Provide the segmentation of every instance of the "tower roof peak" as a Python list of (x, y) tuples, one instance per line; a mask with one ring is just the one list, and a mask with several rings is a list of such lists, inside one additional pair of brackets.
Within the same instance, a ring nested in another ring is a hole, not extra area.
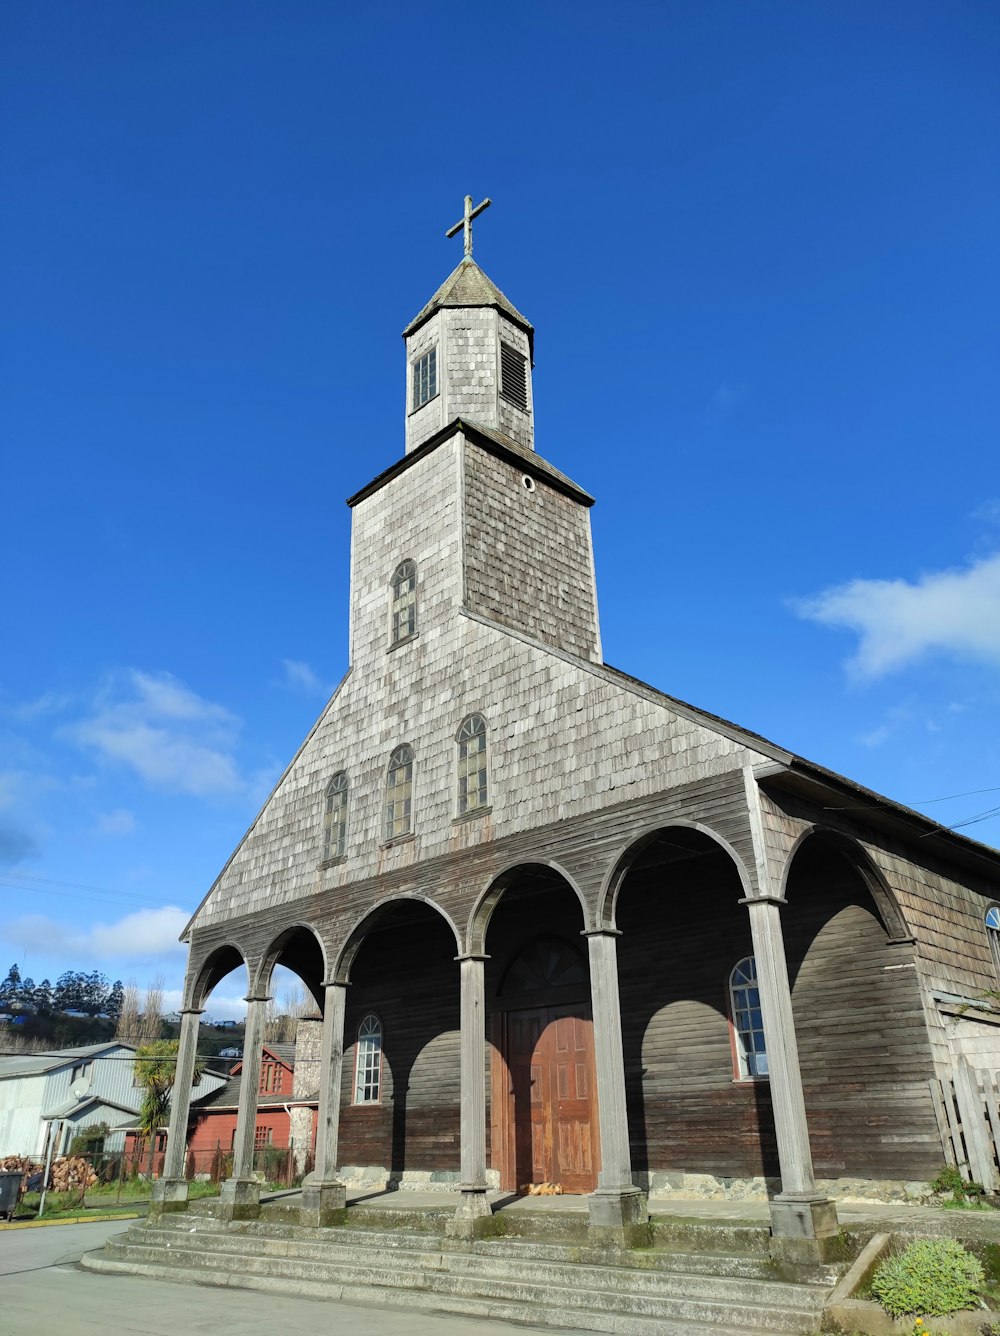
[(529, 344), (533, 344), (534, 328), (468, 254), (460, 262), (429, 301), (403, 331), (403, 337), (407, 338), (441, 307), (493, 307), (501, 311), (513, 322), (521, 327), (528, 336)]

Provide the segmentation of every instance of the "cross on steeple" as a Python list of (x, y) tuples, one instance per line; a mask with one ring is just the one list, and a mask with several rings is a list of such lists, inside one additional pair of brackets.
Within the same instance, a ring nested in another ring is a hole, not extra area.
[(472, 196), (466, 195), (464, 202), (464, 217), (446, 232), (446, 237), (451, 238), (464, 228), (464, 251), (465, 257), (471, 257), (473, 248), (472, 231), (472, 220), (491, 205), (491, 200), (487, 197), (476, 207), (472, 208)]

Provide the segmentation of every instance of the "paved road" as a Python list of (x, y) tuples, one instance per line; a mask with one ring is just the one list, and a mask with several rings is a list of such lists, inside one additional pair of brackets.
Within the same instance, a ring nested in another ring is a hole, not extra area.
[[(44, 1228), (0, 1231), (0, 1336), (167, 1336), (230, 1333), (234, 1336), (275, 1336), (276, 1331), (292, 1330), (298, 1336), (516, 1336), (545, 1336), (539, 1329), (450, 1316), (364, 1308), (297, 1297), (280, 1299), (280, 1318), (276, 1319), (278, 1297), (247, 1291), (191, 1286), (128, 1276), (104, 1276), (79, 1270), (75, 1264), (83, 1253), (101, 1247), (107, 1238), (129, 1226), (121, 1222), (97, 1222)], [(562, 1336), (587, 1336), (563, 1329)]]

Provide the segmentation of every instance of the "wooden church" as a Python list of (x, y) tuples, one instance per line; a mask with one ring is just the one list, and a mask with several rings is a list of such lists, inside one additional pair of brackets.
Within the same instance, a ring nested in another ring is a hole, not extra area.
[(302, 1191), (302, 1223), (333, 1220), (350, 1181), (436, 1185), (455, 1194), (454, 1234), (477, 1234), (497, 1195), (544, 1182), (587, 1197), (593, 1236), (615, 1238), (646, 1218), (649, 1193), (768, 1194), (774, 1236), (818, 1240), (837, 1230), (835, 1195), (847, 1185), (889, 1194), (935, 1175), (946, 1155), (937, 1085), (960, 1059), (1000, 1067), (1000, 1029), (977, 999), (997, 985), (1000, 855), (741, 728), (664, 694), (603, 662), (587, 492), (536, 451), (533, 417), (533, 326), (471, 258), (471, 200), (466, 200), (464, 259), (406, 328), (405, 454), (352, 496), (350, 664), (346, 675), (184, 932), (189, 954), (178, 1076), (160, 1208), (186, 1203), (184, 1132), (200, 1015), (216, 982), (242, 964), (250, 978), (242, 1092), (223, 1209), (232, 1219), (255, 1214), (260, 1187), (252, 1174), (264, 1009), (276, 964), (298, 973), (323, 1013), (316, 1166)]

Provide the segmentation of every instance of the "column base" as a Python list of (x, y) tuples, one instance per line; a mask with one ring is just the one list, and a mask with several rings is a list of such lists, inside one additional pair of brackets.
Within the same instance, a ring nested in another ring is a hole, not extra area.
[(589, 1234), (591, 1243), (597, 1246), (624, 1248), (649, 1245), (650, 1239), (649, 1218), (646, 1194), (638, 1188), (631, 1185), (619, 1188), (598, 1188), (588, 1196)]
[(344, 1224), (346, 1216), (346, 1186), (335, 1180), (331, 1181), (313, 1180), (311, 1174), (304, 1182), (302, 1187), (299, 1220), (302, 1225), (312, 1227), (320, 1227)]
[(821, 1195), (801, 1195), (780, 1193), (769, 1202), (771, 1225), (771, 1256), (780, 1261), (811, 1263), (832, 1259), (838, 1243), (840, 1228), (834, 1200)]
[(452, 1219), (446, 1224), (446, 1233), (449, 1237), (471, 1239), (488, 1236), (495, 1232), (496, 1225), (494, 1220), (492, 1206), (487, 1198), (487, 1187), (461, 1187), (459, 1204)]
[(183, 1179), (162, 1178), (155, 1181), (152, 1188), (150, 1214), (160, 1214), (188, 1210), (188, 1182)]
[(259, 1218), (260, 1210), (260, 1184), (254, 1179), (231, 1178), (224, 1181), (221, 1187), (219, 1203), (217, 1210), (218, 1218), (228, 1221)]

